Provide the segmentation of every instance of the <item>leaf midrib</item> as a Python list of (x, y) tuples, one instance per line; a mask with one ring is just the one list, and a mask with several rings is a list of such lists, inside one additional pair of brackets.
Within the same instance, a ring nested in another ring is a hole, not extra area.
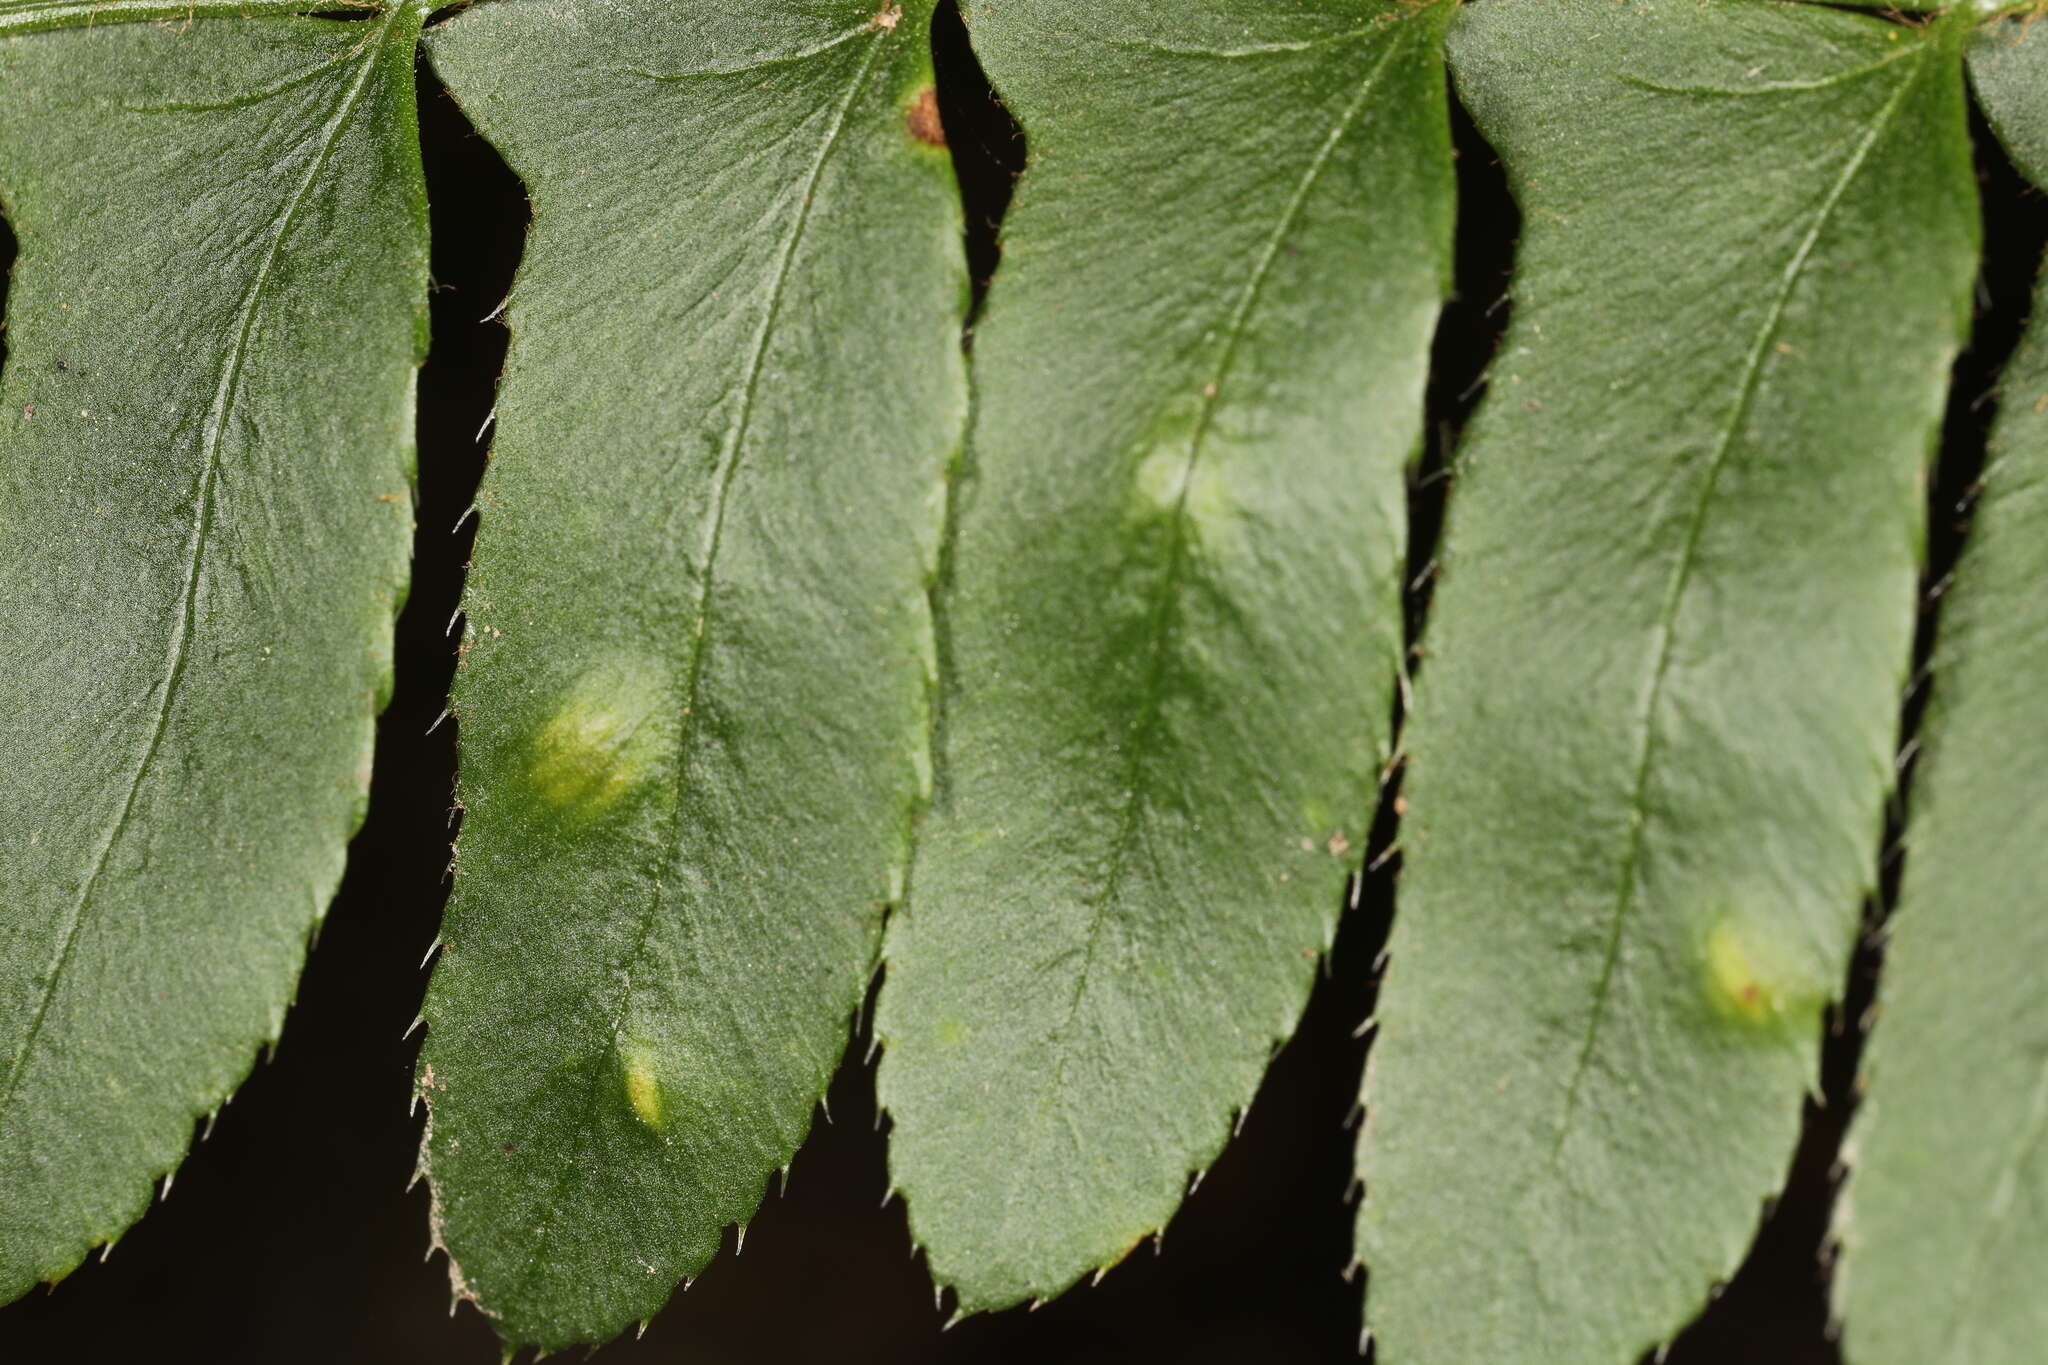
[[(355, 82), (341, 93), (323, 130), (320, 148), (276, 222), (271, 239), (237, 317), (234, 338), (222, 362), (214, 396), (202, 428), (201, 469), (192, 486), (196, 512), (178, 614), (166, 650), (167, 658), (159, 688), (162, 697), (147, 741), (130, 779), (120, 808), (71, 907), (33, 1017), (12, 1060), (4, 1089), (0, 1089), (0, 1122), (4, 1122), (44, 1026), (101, 875), (131, 817), (146, 776), (162, 745), (188, 660), (206, 546), (214, 521), (215, 495), (225, 430), (237, 396), (257, 313), (286, 235), (332, 154), (378, 66), (378, 52), (365, 56)], [(393, 9), (377, 39), (380, 47), (403, 8)]]
[(1762, 82), (1751, 87), (1670, 84), (1630, 73), (1622, 73), (1619, 78), (1625, 84), (1653, 93), (1684, 96), (1741, 98), (1814, 92), (1846, 84), (1868, 76), (1901, 59), (1918, 56), (1925, 51), (1924, 45), (1910, 44), (1894, 50), (1865, 65), (1811, 80), (1791, 80)]
[(1279, 54), (1298, 53), (1336, 45), (1380, 32), (1386, 21), (1380, 21), (1362, 27), (1311, 39), (1265, 43), (1250, 43), (1234, 48), (1215, 48), (1196, 45), (1176, 45), (1150, 38), (1136, 39), (1107, 39), (1106, 45), (1164, 56), (1232, 60)]
[[(1641, 735), (1628, 809), (1629, 828), (1600, 973), (1595, 982), (1587, 1025), (1566, 1090), (1562, 1115), (1548, 1164), (1555, 1166), (1572, 1129), (1584, 1083), (1608, 1006), (1627, 924), (1634, 908), (1648, 815), (1646, 798), (1657, 747), (1657, 716), (1673, 658), (1676, 618), (1689, 583), (1702, 534), (1720, 477), (1761, 387), (1763, 369), (1793, 293), (1803, 277), (1821, 235), (1847, 191), (1884, 135), (1925, 64), (1911, 68), (1873, 120), (1869, 131), (1849, 157), (1787, 267), (1777, 293), (1745, 361), (1737, 396), (1711, 457), (1656, 623), (1657, 650), (1639, 724)], [(1889, 63), (1880, 61), (1854, 73), (1866, 77)], [(1929, 48), (1924, 42), (1911, 53), (1923, 60)]]

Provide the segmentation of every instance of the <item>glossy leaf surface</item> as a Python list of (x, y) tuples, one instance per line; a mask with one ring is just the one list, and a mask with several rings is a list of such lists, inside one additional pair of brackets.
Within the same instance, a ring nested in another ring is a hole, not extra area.
[(940, 616), (945, 689), (935, 806), (924, 824), (909, 909), (893, 922), (878, 1020), (881, 1101), (894, 1117), (891, 1169), (935, 1274), (966, 1312), (1051, 1296), (1164, 1227), (1192, 1173), (1210, 1164), (1297, 1018), (1358, 862), (1384, 761), (1400, 651), (1406, 467), (1418, 446), (1428, 345), (1445, 284), (1453, 202), (1440, 39), (1450, 8), (1359, 0), (1299, 7), (1230, 0), (1159, 0), (1108, 7), (1071, 0), (1015, 0), (963, 10), (980, 60), (1027, 136), (1031, 159), (1003, 228), (1003, 259), (974, 348), (975, 417)]
[[(2048, 1330), (2048, 1169), (2048, 998), (2040, 987), (2048, 955), (2048, 806), (2039, 787), (2048, 766), (2048, 392), (2048, 314), (2038, 291), (2031, 326), (2001, 379), (1999, 411), (1965, 550), (1942, 603), (1899, 902), (1891, 919), (1875, 1029), (1866, 1056), (1866, 1091), (1846, 1153), (1852, 1174), (1837, 1207), (1837, 1308), (1846, 1325), (1846, 1357), (1857, 1365), (2021, 1365), (2038, 1357)], [(1974, 45), (1969, 68), (1981, 105), (2022, 173), (2048, 187), (2048, 30), (2015, 20), (1986, 28)]]
[(1827, 8), (1730, 0), (1481, 0), (1462, 11), (1450, 44), (1458, 92), (1502, 160), (1522, 213), (1511, 326), (1490, 372), (1490, 391), (1461, 448), (1409, 740), (1403, 878), (1367, 1083), (1358, 1250), (1370, 1273), (1366, 1316), (1384, 1362), (1630, 1362), (1677, 1331), (1736, 1266), (1787, 1166), (1876, 861), (1915, 619), (1927, 463), (1969, 308), (1979, 232), (1955, 24), (1918, 28)]
[(413, 104), (414, 7), (373, 22), (199, 19), (182, 32), (142, 23), (0, 39), (0, 194), (17, 237), (0, 411), (0, 870), (0, 1300), (62, 1275), (145, 1210), (153, 1181), (177, 1165), (199, 1117), (216, 1108), (280, 1029), (310, 932), (324, 911), (367, 796), (374, 718), (390, 688), (392, 619), (404, 595), (411, 538), (413, 379), (425, 342), (426, 231)]
[(873, 970), (885, 907), (899, 895), (928, 764), (931, 634), (926, 595), (943, 509), (943, 479), (965, 419), (959, 328), (967, 294), (956, 189), (931, 111), (928, 5), (504, 2), (475, 8), (429, 36), (436, 70), (528, 187), (534, 225), (507, 315), (513, 332), (466, 605), (466, 660), (455, 681), (464, 822), (419, 1080), (433, 1117), (426, 1159), (457, 1280), (512, 1342), (553, 1346), (608, 1337), (650, 1314), (715, 1255), (724, 1225), (747, 1220), (806, 1132)]

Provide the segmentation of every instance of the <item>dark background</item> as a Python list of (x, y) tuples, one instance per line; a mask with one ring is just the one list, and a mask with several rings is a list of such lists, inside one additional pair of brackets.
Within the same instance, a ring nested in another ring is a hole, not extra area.
[[(490, 409), (506, 333), (480, 321), (505, 296), (523, 244), (528, 210), (520, 186), (424, 71), (421, 114), (435, 238), (434, 348), (422, 376), (419, 528), (415, 588), (399, 626), (398, 691), (380, 729), (372, 803), (276, 1056), (261, 1063), (177, 1175), (173, 1192), (100, 1261), (0, 1312), (0, 1358), (29, 1365), (159, 1358), (227, 1362), (493, 1362), (500, 1348), (473, 1307), (450, 1314), (445, 1264), (427, 1257), (425, 1191), (407, 1188), (420, 1129), (408, 1111), (416, 1016), (447, 883), (455, 725), (435, 725), (454, 661), (446, 628), (457, 602), (471, 528), (457, 528), (483, 466), (474, 436)], [(1352, 1034), (1373, 1006), (1373, 968), (1391, 913), (1397, 858), (1369, 876), (1297, 1037), (1280, 1052), (1243, 1128), (1168, 1230), (1162, 1245), (1043, 1308), (965, 1320), (948, 1332), (896, 1202), (884, 1208), (885, 1134), (876, 1130), (865, 1035), (857, 1037), (784, 1196), (770, 1195), (738, 1258), (728, 1251), (636, 1341), (604, 1348), (601, 1361), (1357, 1361), (1361, 1277), (1349, 1280), (1352, 1112), (1366, 1043)], [(1828, 1043), (1824, 1082), (1783, 1200), (1768, 1216), (1751, 1260), (1668, 1354), (1673, 1365), (1831, 1363), (1823, 1243), (1861, 1032), (1880, 953), (1869, 933)], [(1436, 342), (1429, 444), (1413, 488), (1415, 578), (1423, 584), (1443, 504), (1442, 455), (1480, 394), (1483, 368), (1504, 323), (1517, 223), (1498, 165), (1459, 114), (1461, 208), (1457, 290)], [(1993, 380), (2023, 323), (2048, 214), (1978, 127), (1988, 242), (1975, 345), (1959, 362), (1939, 477), (1930, 497), (1930, 586), (1951, 566), (1982, 455)], [(995, 268), (995, 233), (1024, 145), (975, 67), (950, 10), (937, 32), (942, 104), (966, 199), (970, 261), (979, 282)], [(1410, 595), (1411, 638), (1427, 612), (1426, 585)], [(1922, 624), (1922, 662), (1940, 598), (1931, 591)], [(1917, 688), (1902, 719), (1911, 735), (1923, 698)], [(1371, 859), (1391, 834), (1384, 807)], [(0, 263), (13, 250), (0, 226)]]

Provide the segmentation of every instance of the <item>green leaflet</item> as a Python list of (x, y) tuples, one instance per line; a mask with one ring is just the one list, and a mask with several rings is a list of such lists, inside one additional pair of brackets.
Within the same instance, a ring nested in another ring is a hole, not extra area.
[(384, 7), (380, 0), (0, 0), (0, 35), (69, 27), (97, 27), (140, 20), (163, 20), (174, 26), (204, 15), (271, 16), (317, 11), (344, 14), (354, 11), (372, 15)]
[(466, 661), (455, 682), (465, 819), (418, 1085), (433, 1114), (425, 1159), (457, 1281), (512, 1342), (553, 1346), (608, 1337), (652, 1312), (714, 1256), (725, 1224), (747, 1220), (804, 1135), (874, 967), (884, 909), (900, 893), (912, 815), (927, 782), (931, 633), (925, 594), (939, 536), (944, 474), (964, 421), (961, 219), (949, 161), (930, 124), (929, 5), (817, 0), (739, 7), (707, 0), (501, 0), (429, 34), (436, 69), (529, 187), (535, 221), (508, 315), (514, 332), (466, 605)]
[[(2039, 986), (2048, 946), (2041, 891), (2048, 882), (2048, 809), (2039, 788), (2048, 759), (2048, 597), (2048, 327), (2038, 292), (2033, 323), (2001, 380), (2001, 407), (1969, 542), (1945, 597), (1899, 904), (1891, 925), (1879, 1016), (1868, 1054), (1866, 1095), (1849, 1143), (1852, 1174), (1838, 1207), (1837, 1308), (1845, 1322), (1849, 1359), (1859, 1365), (2031, 1365), (2048, 1335), (2048, 1228), (2048, 1005)], [(1986, 114), (2022, 171), (2048, 187), (2048, 29), (2003, 22), (1983, 32), (1971, 53), (1971, 73)]]
[(63, 1274), (139, 1216), (188, 1143), (194, 1118), (216, 1108), (281, 1025), (309, 933), (325, 909), (366, 797), (374, 717), (390, 687), (392, 619), (403, 596), (411, 537), (412, 382), (425, 342), (426, 227), (413, 104), (413, 50), (422, 10), (407, 5), (370, 24), (293, 19), (201, 20), (182, 33), (145, 23), (0, 39), (0, 193), (19, 238), (0, 405), (0, 723), (0, 1241), (0, 1300)]
[(894, 1117), (892, 1172), (935, 1274), (970, 1312), (1053, 1295), (1091, 1269), (1111, 1265), (1170, 1218), (1192, 1170), (1208, 1166), (1298, 1016), (1370, 821), (1400, 660), (1406, 464), (1418, 445), (1427, 349), (1446, 282), (1453, 203), (1440, 40), (1451, 8), (1353, 0), (1308, 9), (1243, 0), (1154, 0), (1107, 7), (1082, 0), (1015, 0), (964, 9), (985, 68), (1030, 137), (1031, 165), (1004, 227), (1005, 258), (973, 350), (976, 410), (941, 618), (946, 685), (935, 804), (922, 831), (910, 907), (892, 923), (878, 1021), (881, 1101)]
[(1672, 1335), (1736, 1265), (1796, 1143), (1803, 1093), (1815, 1084), (1823, 1007), (1838, 995), (1875, 859), (1915, 618), (1925, 477), (1952, 360), (1968, 321), (1978, 228), (1955, 23), (1924, 30), (1823, 8), (1730, 0), (1483, 0), (1462, 12), (1449, 49), (1460, 93), (1505, 163), (1523, 215), (1513, 322), (1460, 458), (1409, 751), (1404, 882), (1366, 1089), (1359, 1252), (1370, 1270), (1367, 1316), (1384, 1362), (1628, 1362)]

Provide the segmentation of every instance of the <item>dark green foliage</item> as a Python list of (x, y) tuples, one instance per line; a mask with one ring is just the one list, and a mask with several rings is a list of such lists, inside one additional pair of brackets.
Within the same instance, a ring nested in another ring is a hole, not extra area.
[[(1754, 0), (967, 0), (961, 18), (1030, 150), (972, 337), (960, 205), (930, 51), (936, 0), (483, 0), (420, 38), (421, 5), (0, 0), (0, 202), (17, 237), (0, 412), (0, 1299), (61, 1276), (127, 1226), (280, 1024), (362, 807), (410, 541), (413, 380), (424, 349), (426, 235), (412, 84), (420, 51), (532, 197), (459, 640), (460, 836), (418, 1073), (435, 1244), (508, 1345), (555, 1349), (618, 1335), (705, 1268), (799, 1149), (878, 974), (879, 1093), (912, 1235), (958, 1314), (1050, 1298), (1161, 1232), (1296, 1026), (1380, 813), (1404, 862), (1358, 1144), (1366, 1315), (1384, 1364), (1627, 1365), (1672, 1339), (1740, 1260), (1789, 1160), (1883, 847), (1922, 593), (1929, 473), (1982, 248), (1965, 76), (2020, 170), (2048, 185), (2048, 50), (2028, 7), (1916, 14)], [(1943, 603), (1879, 1017), (1835, 1225), (1851, 1364), (2028, 1365), (2048, 1327), (2048, 1010), (2043, 1010), (2048, 346), (2036, 328), (2008, 366), (1970, 542)], [(1409, 510), (1457, 209), (1445, 57), (1522, 213), (1508, 325), (1477, 417), (1447, 451), (1443, 544)]]
[(457, 1281), (513, 1341), (555, 1346), (609, 1336), (649, 1315), (714, 1256), (725, 1224), (745, 1221), (803, 1138), (873, 971), (885, 909), (899, 898), (928, 767), (931, 630), (926, 594), (965, 403), (958, 330), (966, 301), (958, 209), (946, 157), (918, 139), (908, 118), (931, 87), (926, 5), (877, 22), (864, 1), (739, 12), (724, 4), (509, 2), (475, 8), (431, 36), (435, 68), (524, 180), (535, 204), (532, 235), (507, 314), (514, 335), (501, 392), (456, 682), (464, 823), (418, 1085), (432, 1115), (425, 1159)]
[(1452, 205), (1440, 39), (1451, 9), (1353, 0), (1310, 16), (1242, 0), (1127, 5), (1107, 19), (1094, 4), (1024, 0), (969, 14), (970, 33), (1034, 151), (1004, 228), (1004, 261), (975, 341), (975, 418), (942, 611), (946, 683), (936, 802), (922, 832), (910, 906), (893, 922), (878, 1020), (881, 1102), (894, 1115), (892, 1177), (908, 1198), (912, 1231), (966, 1311), (1052, 1296), (1165, 1226), (1190, 1175), (1211, 1163), (1277, 1043), (1291, 1033), (1365, 840), (1400, 666), (1405, 467), (1419, 444), (1428, 341), (1446, 280)]
[[(1848, 1146), (1851, 1179), (1837, 1208), (1837, 1305), (1858, 1365), (2026, 1361), (2048, 1340), (2048, 1303), (2039, 1292), (2048, 1243), (2048, 996), (2040, 981), (2048, 940), (2039, 894), (2048, 881), (2048, 805), (2039, 788), (2048, 758), (2048, 418), (2048, 338), (2037, 293), (2035, 318), (1999, 385), (2000, 407), (1962, 561), (1944, 593), (1899, 905), (1893, 918), (1862, 1109)], [(2048, 186), (2048, 32), (2015, 20), (1982, 30), (1970, 53), (1970, 73), (1984, 111), (2022, 173)]]
[(1489, 398), (1462, 442), (1408, 753), (1405, 871), (1366, 1093), (1360, 1246), (1384, 1360), (1629, 1361), (1675, 1332), (1737, 1263), (1788, 1162), (1816, 1067), (1823, 1007), (1838, 994), (1875, 863), (1916, 610), (1926, 467), (1968, 311), (1978, 235), (1956, 24), (1920, 30), (1822, 8), (1692, 0), (1550, 0), (1469, 7), (1450, 46), (1460, 94), (1503, 159), (1523, 213), (1512, 325), (1491, 370)]
[(193, 1120), (214, 1111), (281, 1027), (308, 935), (327, 907), (368, 788), (373, 719), (391, 685), (391, 621), (404, 595), (410, 538), (413, 382), (425, 341), (425, 215), (413, 106), (412, 58), (421, 10), (403, 5), (366, 25), (306, 19), (198, 23), (183, 36), (147, 23), (0, 39), (0, 193), (18, 237), (0, 420), (0, 730), (0, 1299), (62, 1275), (137, 1218), (191, 1140)]

